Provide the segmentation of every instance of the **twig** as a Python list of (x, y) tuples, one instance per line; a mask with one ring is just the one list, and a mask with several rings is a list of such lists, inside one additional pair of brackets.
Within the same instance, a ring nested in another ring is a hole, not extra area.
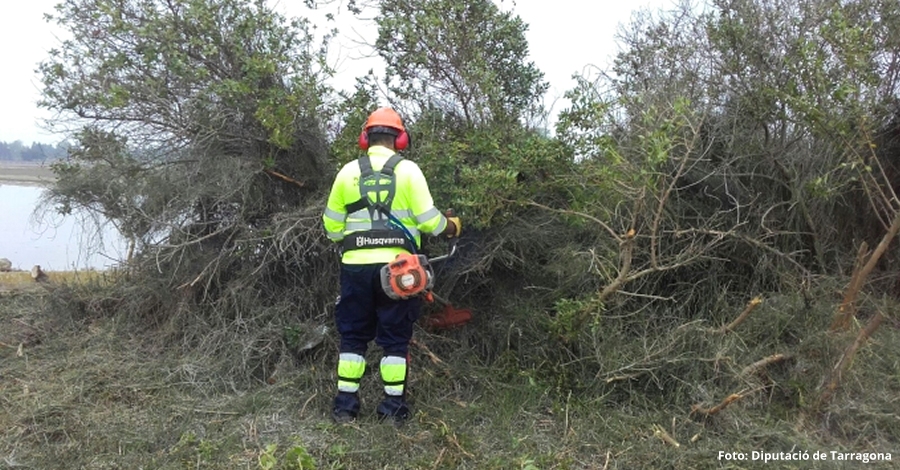
[(791, 358), (791, 355), (781, 354), (780, 353), (771, 355), (753, 363), (741, 370), (741, 376), (746, 377), (755, 374), (761, 370), (773, 364), (779, 363)]
[(618, 290), (623, 285), (627, 282), (631, 269), (633, 254), (635, 230), (631, 228), (625, 235), (621, 244), (621, 253), (622, 263), (617, 278), (603, 289), (600, 294), (598, 300), (604, 302), (606, 298)]
[(220, 411), (215, 410), (195, 409), (197, 408), (190, 410), (197, 413), (210, 414), (218, 415), (233, 416), (237, 416), (242, 414), (238, 412)]
[(173, 249), (185, 248), (192, 245), (198, 244), (206, 240), (214, 237), (226, 232), (226, 230), (233, 228), (229, 226), (224, 227), (220, 228), (213, 232), (208, 234), (201, 237), (195, 238), (186, 242), (175, 245), (167, 244), (163, 244), (158, 246), (158, 248)]
[(194, 286), (202, 279), (205, 274), (207, 269), (211, 266), (212, 263), (208, 264), (194, 280), (190, 282), (187, 282), (179, 286), (178, 286), (177, 290), (185, 289), (185, 288)]
[(664, 442), (678, 449), (681, 446), (679, 442), (672, 437), (669, 433), (660, 426), (656, 424), (653, 424), (654, 435), (660, 439)]
[(436, 365), (442, 365), (444, 362), (428, 348), (428, 347), (414, 339), (410, 341), (410, 345), (420, 349), (425, 354), (427, 355), (432, 362)]
[(435, 461), (432, 466), (432, 468), (438, 468), (444, 457), (444, 455), (446, 451), (446, 447), (442, 447), (437, 459)]
[(703, 229), (686, 229), (684, 230), (677, 230), (672, 233), (676, 236), (681, 236), (697, 234), (710, 235), (718, 237), (722, 239), (729, 237), (739, 240), (780, 257), (788, 261), (805, 274), (810, 275), (809, 269), (786, 254), (770, 246), (759, 240), (737, 233), (732, 230), (727, 231), (723, 231)]
[(546, 210), (563, 214), (578, 216), (592, 221), (598, 224), (608, 232), (617, 242), (622, 243), (621, 237), (608, 225), (599, 219), (595, 217), (585, 213), (570, 210), (553, 208), (533, 201), (527, 201), (526, 204), (531, 205)]
[(446, 439), (456, 447), (461, 453), (470, 458), (474, 458), (475, 456), (464, 449), (460, 443), (456, 434), (450, 431), (451, 427), (441, 420), (437, 420), (442, 424), (444, 428), (447, 432)]
[(284, 181), (294, 184), (300, 187), (305, 187), (305, 183), (299, 181), (292, 178), (270, 169), (263, 169), (265, 173), (283, 180)]
[(623, 375), (610, 377), (605, 380), (607, 384), (620, 381), (629, 380), (640, 376), (642, 374), (629, 374), (627, 375)]
[[(871, 169), (860, 173), (864, 182), (862, 186), (869, 200), (869, 203), (878, 219), (887, 230), (888, 225), (879, 208), (879, 202), (882, 210), (891, 210), (894, 206), (894, 202), (898, 200), (897, 195), (890, 183), (891, 179), (886, 174), (880, 160), (874, 150), (875, 148), (865, 122), (860, 122), (861, 130), (869, 144), (868, 149), (871, 158), (866, 158), (856, 149), (856, 145), (850, 142), (847, 136), (841, 135), (840, 138), (844, 144), (857, 159), (861, 163), (866, 163), (865, 167), (873, 166), (878, 169), (884, 184), (879, 183), (879, 179)], [(885, 191), (885, 187), (890, 193), (890, 197)]]
[(868, 253), (868, 243), (864, 241), (860, 245), (851, 275), (851, 279), (844, 296), (833, 321), (830, 327), (830, 331), (837, 331), (846, 328), (849, 324), (851, 318), (855, 317), (856, 311), (853, 301), (861, 288), (860, 278), (860, 271), (864, 265), (866, 256)]
[(830, 329), (833, 332), (846, 329), (849, 325), (849, 321), (855, 314), (855, 309), (853, 305), (860, 290), (868, 277), (881, 257), (887, 249), (890, 243), (900, 230), (900, 211), (895, 216), (892, 224), (868, 259), (866, 263), (860, 270), (851, 282), (851, 286), (847, 290), (838, 312), (838, 314)]
[[(650, 257), (651, 267), (658, 267), (658, 262), (657, 255), (658, 249), (659, 227), (661, 223), (664, 210), (667, 202), (678, 181), (682, 176), (689, 160), (690, 151), (685, 153), (676, 172), (672, 177), (670, 183), (661, 196), (653, 219), (650, 237)], [(693, 147), (693, 143), (689, 147)]]
[(654, 267), (649, 267), (642, 270), (633, 272), (633, 273), (625, 278), (625, 283), (630, 282), (653, 273), (668, 271), (686, 266), (700, 258), (701, 254), (695, 254), (678, 261), (676, 261), (671, 264)]
[(720, 412), (733, 403), (747, 396), (741, 392), (739, 393), (735, 393), (730, 395), (717, 405), (710, 408), (704, 408), (700, 405), (692, 405), (691, 414), (695, 413), (707, 416), (711, 416)]
[(756, 307), (762, 303), (762, 298), (758, 296), (749, 301), (749, 302), (745, 308), (737, 318), (730, 323), (715, 331), (720, 334), (724, 334), (734, 330), (739, 325), (743, 322)]
[(671, 302), (675, 302), (676, 300), (675, 298), (670, 296), (668, 297), (664, 297), (655, 295), (624, 291), (625, 290), (619, 290), (619, 294), (627, 296), (650, 299), (651, 300), (655, 300)]
[(884, 315), (879, 311), (868, 321), (865, 327), (859, 333), (854, 341), (845, 351), (838, 362), (833, 369), (826, 386), (818, 401), (818, 405), (820, 406), (828, 402), (832, 397), (834, 393), (841, 383), (843, 373), (848, 369), (855, 355), (858, 350), (878, 328), (884, 319)]
[(318, 395), (318, 392), (316, 392), (305, 401), (299, 413), (300, 416), (303, 416), (304, 413), (306, 408), (311, 401)]

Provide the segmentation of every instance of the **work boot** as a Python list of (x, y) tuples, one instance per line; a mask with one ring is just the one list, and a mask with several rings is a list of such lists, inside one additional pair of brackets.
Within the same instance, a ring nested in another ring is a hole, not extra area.
[(332, 411), (332, 419), (338, 424), (345, 424), (353, 421), (358, 417), (361, 405), (359, 398), (357, 393), (339, 392), (335, 398)]
[(389, 420), (396, 427), (402, 426), (412, 415), (410, 408), (403, 397), (399, 396), (386, 396), (377, 407), (376, 412), (379, 420)]

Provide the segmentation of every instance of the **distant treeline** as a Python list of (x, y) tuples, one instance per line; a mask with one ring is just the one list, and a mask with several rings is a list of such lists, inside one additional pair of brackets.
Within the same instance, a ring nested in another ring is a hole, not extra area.
[(69, 144), (65, 142), (54, 145), (35, 142), (28, 146), (18, 140), (10, 143), (0, 141), (0, 161), (29, 162), (41, 162), (57, 160), (65, 157)]

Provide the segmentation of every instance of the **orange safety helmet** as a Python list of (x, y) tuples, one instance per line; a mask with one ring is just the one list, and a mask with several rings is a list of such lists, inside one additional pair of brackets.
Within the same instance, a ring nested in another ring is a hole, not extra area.
[(365, 150), (369, 148), (368, 135), (370, 130), (377, 127), (388, 128), (396, 132), (394, 146), (396, 150), (403, 150), (409, 146), (409, 136), (405, 130), (400, 115), (390, 107), (383, 107), (377, 109), (369, 115), (359, 138), (359, 145), (361, 149)]

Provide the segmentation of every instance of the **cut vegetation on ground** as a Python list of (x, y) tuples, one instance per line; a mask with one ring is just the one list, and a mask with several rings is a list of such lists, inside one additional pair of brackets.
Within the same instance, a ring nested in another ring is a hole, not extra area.
[[(375, 420), (371, 408), (379, 399), (375, 354), (363, 385), (364, 417), (351, 426), (336, 426), (329, 419), (336, 339), (331, 333), (312, 351), (291, 350), (289, 319), (280, 335), (273, 331), (270, 355), (279, 356), (268, 381), (240, 381), (227, 372), (240, 357), (216, 357), (187, 345), (167, 342), (135, 320), (97, 317), (83, 301), (61, 305), (44, 294), (19, 294), (0, 298), (0, 401), (5, 405), (0, 420), (0, 451), (6, 468), (68, 469), (73, 468), (570, 468), (723, 468), (717, 452), (882, 451), (897, 450), (900, 425), (896, 400), (900, 379), (893, 370), (900, 357), (896, 328), (882, 329), (843, 375), (840, 391), (820, 412), (811, 408), (822, 382), (856, 334), (828, 335), (830, 302), (805, 305), (803, 298), (786, 296), (764, 301), (744, 323), (728, 333), (702, 321), (683, 324), (650, 344), (635, 340), (634, 325), (611, 325), (597, 342), (604, 352), (589, 363), (553, 370), (551, 349), (564, 344), (533, 337), (536, 326), (523, 318), (504, 326), (511, 312), (493, 312), (461, 330), (437, 334), (418, 330), (412, 356), (411, 398), (417, 414), (401, 430)], [(776, 468), (858, 468), (859, 462), (779, 462)], [(771, 468), (772, 462), (730, 462), (733, 468)], [(226, 337), (240, 333), (236, 330), (216, 333)], [(265, 467), (269, 455), (277, 465)]]

